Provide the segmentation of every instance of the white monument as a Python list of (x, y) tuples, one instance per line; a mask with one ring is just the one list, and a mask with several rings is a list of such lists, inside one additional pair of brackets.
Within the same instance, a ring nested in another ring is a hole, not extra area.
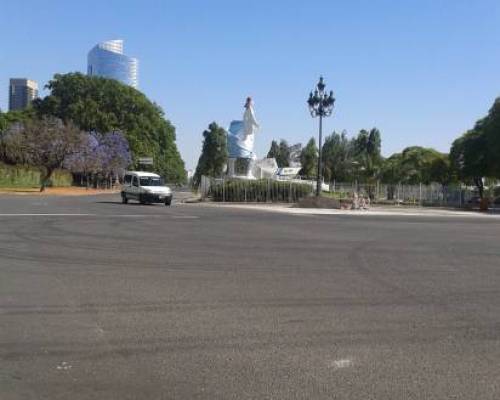
[[(249, 96), (246, 100), (243, 120), (235, 120), (231, 122), (228, 132), (228, 160), (227, 175), (230, 177), (236, 177), (248, 179), (255, 179), (255, 178), (252, 172), (254, 163), (257, 157), (253, 151), (254, 145), (254, 138), (259, 126), (255, 116), (252, 99)], [(243, 176), (237, 176), (235, 173), (235, 163), (238, 158), (248, 160), (246, 172)]]
[[(231, 178), (242, 179), (259, 179), (288, 180), (296, 178), (297, 175), (301, 168), (300, 163), (300, 152), (302, 148), (300, 144), (290, 147), (291, 163), (290, 167), (286, 168), (278, 168), (275, 158), (266, 158), (259, 160), (253, 150), (254, 146), (255, 134), (259, 128), (259, 124), (256, 119), (252, 100), (249, 96), (246, 100), (244, 114), (242, 120), (233, 120), (230, 124), (228, 131), (228, 153), (227, 176)], [(236, 167), (235, 164), (238, 159), (242, 159), (246, 160), (246, 169), (243, 174), (239, 175), (235, 172)]]

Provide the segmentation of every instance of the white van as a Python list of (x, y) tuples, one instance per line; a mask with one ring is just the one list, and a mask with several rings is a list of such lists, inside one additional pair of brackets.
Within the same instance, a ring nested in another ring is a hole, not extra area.
[(131, 199), (138, 201), (142, 204), (153, 203), (163, 203), (167, 206), (171, 205), (172, 198), (173, 194), (170, 188), (164, 185), (163, 179), (158, 175), (150, 172), (130, 171), (125, 174), (123, 187), (121, 193), (122, 201), (125, 205)]

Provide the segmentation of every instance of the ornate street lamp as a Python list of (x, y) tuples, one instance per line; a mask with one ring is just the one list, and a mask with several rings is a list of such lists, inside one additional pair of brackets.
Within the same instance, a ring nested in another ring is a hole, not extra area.
[(321, 192), (322, 176), (322, 121), (323, 117), (327, 117), (332, 114), (335, 101), (332, 90), (328, 95), (325, 91), (326, 86), (322, 76), (320, 78), (315, 91), (310, 93), (308, 101), (307, 101), (312, 118), (319, 117), (319, 125), (318, 162), (317, 181), (316, 196), (320, 196)]

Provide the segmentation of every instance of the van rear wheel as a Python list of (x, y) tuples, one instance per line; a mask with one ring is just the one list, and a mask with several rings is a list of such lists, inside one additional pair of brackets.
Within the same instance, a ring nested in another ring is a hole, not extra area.
[(121, 195), (122, 199), (122, 203), (125, 204), (129, 203), (128, 202), (128, 198), (127, 198), (125, 193), (122, 193)]

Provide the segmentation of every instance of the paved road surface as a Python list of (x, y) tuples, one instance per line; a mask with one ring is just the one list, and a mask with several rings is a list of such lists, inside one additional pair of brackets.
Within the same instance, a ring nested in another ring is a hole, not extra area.
[(90, 197), (60, 197), (2, 196), (0, 200), (0, 399), (433, 399), (500, 399), (500, 221), (470, 218), (304, 216), (195, 205), (155, 206), (121, 205), (117, 195)]

